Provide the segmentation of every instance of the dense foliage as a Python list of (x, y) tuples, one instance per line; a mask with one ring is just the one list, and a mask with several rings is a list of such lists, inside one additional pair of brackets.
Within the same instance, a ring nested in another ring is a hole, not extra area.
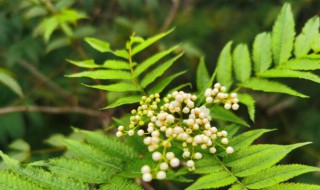
[[(319, 19), (316, 15), (302, 24), (302, 30), (296, 30), (295, 21), (290, 4), (284, 4), (276, 19), (271, 32), (262, 32), (255, 37), (252, 44), (229, 42), (223, 47), (217, 59), (217, 64), (207, 64), (203, 56), (200, 60), (194, 72), (186, 68), (195, 66), (183, 62), (197, 60), (203, 53), (193, 45), (186, 43), (179, 45), (168, 45), (159, 41), (176, 33), (181, 37), (178, 23), (176, 28), (148, 38), (141, 37), (143, 25), (130, 22), (122, 17), (116, 19), (119, 24), (135, 31), (126, 42), (117, 34), (111, 33), (107, 41), (94, 37), (87, 37), (95, 33), (95, 28), (84, 23), (93, 16), (77, 9), (78, 3), (62, 0), (58, 1), (36, 0), (34, 1), (16, 1), (23, 16), (34, 25), (33, 34), (42, 38), (29, 37), (13, 45), (5, 55), (4, 59), (8, 65), (17, 64), (32, 73), (40, 81), (32, 90), (22, 90), (24, 83), (17, 82), (8, 68), (0, 70), (0, 81), (8, 88), (4, 88), (10, 94), (9, 89), (22, 98), (12, 104), (35, 104), (38, 99), (48, 101), (62, 107), (40, 106), (15, 106), (2, 109), (1, 124), (9, 129), (2, 131), (4, 146), (8, 137), (22, 137), (24, 119), (36, 127), (29, 134), (35, 134), (45, 122), (39, 113), (30, 113), (23, 115), (19, 112), (28, 111), (58, 113), (73, 112), (100, 118), (105, 128), (104, 133), (74, 128), (69, 138), (57, 133), (46, 140), (54, 148), (31, 152), (29, 144), (22, 140), (17, 140), (10, 144), (10, 155), (1, 152), (4, 171), (0, 175), (1, 189), (149, 189), (153, 188), (192, 189), (207, 189), (226, 188), (234, 190), (243, 189), (320, 189), (312, 180), (299, 180), (306, 183), (294, 183), (287, 180), (302, 174), (319, 172), (319, 168), (300, 164), (289, 164), (288, 160), (280, 162), (292, 150), (310, 144), (293, 141), (271, 141), (277, 137), (285, 137), (286, 133), (274, 132), (267, 144), (252, 143), (264, 134), (275, 129), (245, 129), (252, 125), (259, 126), (263, 120), (259, 120), (260, 113), (256, 111), (256, 104), (263, 107), (263, 102), (269, 103), (280, 97), (267, 93), (263, 94), (255, 91), (260, 91), (287, 94), (282, 103), (269, 110), (269, 114), (281, 112), (286, 106), (286, 100), (291, 100), (288, 95), (304, 98), (309, 97), (301, 90), (296, 90), (288, 86), (297, 86), (290, 82), (278, 78), (296, 78), (299, 84), (303, 78), (320, 84), (320, 77), (314, 72), (320, 68), (320, 48)], [(57, 55), (67, 59), (73, 66), (65, 72), (65, 64), (53, 71), (63, 72), (69, 79), (57, 77), (57, 83), (44, 74), (34, 66), (32, 62), (37, 62), (44, 50), (48, 61), (60, 60)], [(162, 27), (162, 31), (167, 30), (174, 16), (169, 14)], [(180, 1), (173, 1), (173, 5), (170, 13), (175, 14)], [(124, 10), (133, 5), (126, 1), (119, 1)], [(3, 21), (16, 15), (14, 10), (6, 9), (10, 17), (3, 17)], [(306, 153), (316, 157), (319, 153), (307, 147)], [(49, 92), (38, 90), (37, 86), (47, 84)], [(77, 77), (84, 86), (96, 89), (86, 90), (78, 85)], [(56, 158), (49, 152), (66, 152)], [(61, 88), (60, 81), (70, 86), (68, 90)], [(42, 153), (47, 159), (41, 159), (33, 154)], [(147, 7), (152, 8), (160, 5), (147, 2)], [(85, 119), (77, 117), (76, 127)], [(119, 40), (123, 46), (113, 45), (115, 40)], [(95, 6), (91, 1), (83, 1), (86, 5)], [(32, 97), (33, 90), (41, 99)], [(80, 107), (79, 105), (91, 105), (94, 99), (94, 106)], [(306, 141), (317, 140), (317, 136), (313, 139), (304, 138)], [(16, 129), (6, 127), (13, 123)], [(110, 119), (113, 112), (115, 116), (112, 123)], [(103, 108), (104, 111), (99, 112), (94, 109)], [(28, 49), (27, 45), (39, 48)], [(82, 38), (88, 45), (82, 45)], [(3, 31), (3, 35), (12, 35)], [(118, 132), (112, 130), (118, 126)], [(14, 4), (4, 2), (9, 6)]]

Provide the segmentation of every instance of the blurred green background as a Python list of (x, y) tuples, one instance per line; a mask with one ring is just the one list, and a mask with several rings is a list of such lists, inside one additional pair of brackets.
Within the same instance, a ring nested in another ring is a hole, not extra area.
[[(16, 157), (21, 160), (37, 160), (60, 154), (63, 148), (53, 148), (43, 142), (54, 134), (68, 135), (71, 131), (70, 125), (90, 130), (107, 128), (112, 121), (111, 117), (117, 117), (126, 112), (128, 108), (104, 111), (98, 111), (115, 98), (117, 94), (108, 94), (84, 87), (81, 83), (93, 83), (93, 81), (81, 79), (70, 79), (63, 76), (79, 71), (65, 60), (68, 59), (80, 60), (92, 57), (99, 63), (107, 58), (104, 54), (98, 53), (89, 48), (84, 42), (84, 37), (89, 36), (99, 38), (110, 42), (114, 48), (123, 47), (125, 42), (134, 31), (138, 36), (148, 37), (175, 27), (175, 32), (150, 49), (148, 53), (151, 54), (162, 48), (181, 43), (186, 54), (175, 66), (174, 70), (188, 69), (188, 73), (179, 80), (184, 81), (189, 81), (194, 84), (195, 69), (201, 56), (205, 56), (207, 65), (210, 72), (214, 70), (218, 54), (224, 45), (231, 39), (236, 43), (243, 42), (251, 44), (256, 34), (265, 31), (270, 31), (275, 18), (284, 2), (290, 2), (295, 16), (297, 32), (301, 32), (301, 28), (308, 18), (320, 14), (320, 0), (293, 0), (289, 1), (275, 0), (132, 0), (7, 0), (0, 0), (0, 68), (4, 69), (17, 80), (24, 93), (23, 97), (18, 96), (4, 85), (0, 84), (0, 148), (8, 150), (9, 144), (16, 142), (10, 149), (17, 149)], [(320, 90), (319, 85), (306, 81), (286, 80), (288, 85), (311, 96), (309, 99), (301, 99), (285, 95), (265, 94), (256, 94), (257, 106), (256, 122), (251, 128), (270, 128), (278, 130), (262, 137), (258, 142), (286, 144), (304, 141), (310, 141), (314, 143), (302, 148), (289, 155), (283, 162), (298, 162), (311, 165), (320, 165)], [(315, 174), (310, 174), (300, 177), (299, 182), (308, 182), (320, 184), (320, 176)], [(33, 106), (36, 111), (23, 111), (25, 105)], [(64, 23), (59, 26), (55, 26), (56, 19)], [(24, 139), (27, 143), (14, 141), (18, 139)], [(21, 151), (26, 153), (21, 156)], [(27, 145), (30, 144), (31, 151)]]

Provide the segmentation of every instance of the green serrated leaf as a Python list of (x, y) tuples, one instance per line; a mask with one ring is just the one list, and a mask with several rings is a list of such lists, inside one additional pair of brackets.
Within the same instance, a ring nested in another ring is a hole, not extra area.
[(119, 82), (120, 83), (116, 83), (108, 85), (85, 85), (85, 86), (97, 89), (108, 91), (122, 92), (131, 91), (140, 91), (140, 89), (135, 85), (131, 83)]
[(114, 102), (108, 106), (104, 108), (101, 109), (108, 109), (117, 107), (123, 105), (136, 103), (140, 101), (141, 100), (141, 96), (133, 95), (130, 96), (122, 97), (118, 99)]
[(224, 109), (223, 107), (219, 106), (215, 105), (217, 106), (212, 106), (210, 109), (210, 114), (212, 118), (221, 120), (226, 121), (232, 122), (243, 126), (249, 127), (249, 124), (248, 124), (242, 119), (229, 110)]
[(66, 76), (71, 78), (76, 77), (86, 77), (94, 79), (116, 79), (131, 80), (132, 78), (132, 77), (131, 73), (126, 71), (112, 70), (97, 70), (93, 71), (86, 71), (69, 75)]
[(255, 118), (255, 101), (252, 96), (251, 96), (248, 94), (238, 94), (239, 102), (240, 102), (245, 105), (247, 106), (248, 112), (251, 120), (254, 122)]
[[(299, 143), (295, 144), (289, 145), (282, 146), (284, 145), (253, 145), (245, 149), (242, 149), (226, 157), (224, 161), (227, 166), (231, 167), (234, 174), (239, 177), (244, 177), (252, 175), (272, 166), (278, 162), (290, 152), (295, 149), (299, 147), (303, 146), (310, 143)], [(263, 160), (263, 162), (260, 161)]]
[(291, 56), (291, 52), (292, 52), (295, 33), (295, 28), (294, 30), (295, 25), (293, 16), (291, 11), (291, 7), (289, 3), (285, 3), (281, 10), (281, 11), (277, 18), (273, 27), (272, 34), (272, 51), (275, 64), (278, 65), (285, 63)]
[(146, 48), (153, 44), (157, 41), (171, 33), (174, 29), (172, 29), (168, 31), (157, 35), (147, 39), (144, 41), (140, 43), (136, 46), (132, 48), (131, 56), (133, 56)]
[(210, 77), (204, 61), (204, 57), (201, 57), (199, 64), (196, 71), (196, 83), (198, 92), (200, 92), (206, 89), (207, 87), (208, 82), (210, 81)]
[(180, 45), (175, 45), (177, 46), (172, 47), (169, 49), (155, 54), (141, 63), (142, 64), (138, 64), (134, 72), (136, 76), (138, 76), (150, 67), (156, 63), (161, 59), (172, 52), (176, 50)]
[(236, 79), (240, 81), (241, 82), (243, 82), (249, 79), (251, 75), (251, 63), (250, 54), (248, 48), (246, 44), (240, 44), (238, 45), (237, 45), (233, 52), (233, 66), (235, 74)]
[(320, 61), (319, 59), (315, 59), (299, 58), (301, 59), (296, 59), (290, 60), (287, 62), (283, 64), (278, 66), (277, 68), (281, 69), (298, 70), (316, 70), (320, 69)]
[(108, 52), (113, 54), (119, 57), (121, 57), (127, 59), (128, 59), (129, 55), (127, 51), (125, 50), (117, 50), (113, 51), (111, 48), (109, 43), (105, 41), (100, 40), (95, 38), (85, 38), (85, 41), (93, 48), (98, 51), (103, 53)]
[(130, 68), (130, 67), (129, 63), (125, 62), (126, 61), (114, 60), (108, 60), (104, 62), (102, 66), (102, 67), (112, 69), (122, 69), (129, 70)]
[[(319, 51), (320, 53), (320, 34), (318, 33), (315, 37), (312, 43), (311, 42), (311, 47), (313, 51), (318, 53)], [(318, 56), (320, 55), (315, 55)]]
[(156, 78), (160, 77), (163, 73), (173, 65), (173, 63), (183, 55), (183, 53), (180, 54), (163, 63), (151, 71), (142, 79), (140, 84), (143, 89), (153, 82)]
[(197, 190), (206, 189), (223, 187), (229, 185), (233, 183), (238, 179), (232, 175), (228, 172), (224, 170), (201, 177), (197, 180), (197, 181), (185, 189), (188, 190)]
[(307, 184), (299, 183), (281, 183), (283, 184), (279, 184), (268, 188), (263, 189), (266, 190), (320, 190), (320, 186), (318, 185)]
[(271, 66), (272, 60), (271, 40), (271, 36), (270, 33), (265, 32), (256, 36), (256, 37), (253, 44), (253, 51), (254, 71), (256, 72), (260, 72), (265, 71)]
[(256, 74), (261, 77), (272, 78), (278, 78), (282, 77), (287, 78), (297, 78), (309, 80), (318, 83), (320, 83), (320, 77), (312, 73), (308, 72), (297, 71), (281, 69), (274, 69), (263, 72)]
[(87, 59), (89, 60), (78, 61), (70, 60), (66, 60), (70, 63), (79, 67), (86, 68), (101, 68), (101, 65), (97, 65), (93, 59)]
[(232, 63), (231, 48), (232, 42), (228, 42), (224, 47), (221, 52), (218, 59), (216, 71), (217, 77), (217, 81), (222, 84), (228, 88), (232, 85), (233, 81), (232, 70)]
[(311, 172), (320, 171), (320, 169), (314, 167), (296, 164), (291, 164), (293, 165), (281, 165), (272, 167), (264, 170), (256, 174), (248, 176), (249, 177), (244, 178), (242, 182), (244, 183), (247, 188), (252, 189), (259, 189), (269, 187), (288, 180), (296, 176), (306, 173)]
[(8, 73), (0, 72), (0, 82), (7, 86), (8, 87), (14, 92), (21, 97), (23, 96), (23, 93), (21, 88), (14, 78), (13, 79), (10, 75), (6, 74)]
[(311, 46), (315, 38), (319, 31), (319, 27), (320, 25), (318, 16), (317, 16), (308, 20), (304, 27), (303, 28), (301, 34), (298, 35), (295, 42), (295, 47), (294, 52), (296, 57), (300, 57), (309, 54), (307, 53), (311, 50)]
[(148, 94), (150, 94), (161, 93), (165, 88), (166, 87), (176, 78), (180, 76), (185, 73), (186, 73), (186, 71), (182, 71), (182, 72), (177, 73), (167, 77), (161, 80), (154, 85), (156, 86), (153, 86), (149, 91), (148, 89)]
[(309, 97), (296, 91), (281, 83), (264, 79), (256, 78), (255, 78), (250, 79), (250, 80), (240, 84), (237, 84), (241, 87), (248, 88), (255, 90), (261, 91), (268, 92), (282, 93), (300, 97), (302, 98), (306, 98)]

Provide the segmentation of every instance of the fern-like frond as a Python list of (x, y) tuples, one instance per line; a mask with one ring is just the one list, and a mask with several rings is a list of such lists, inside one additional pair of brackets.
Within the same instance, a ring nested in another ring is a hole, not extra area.
[(219, 120), (232, 122), (243, 126), (249, 127), (249, 124), (241, 118), (239, 117), (229, 110), (227, 110), (219, 106), (212, 106), (210, 109), (210, 114), (212, 118)]
[(271, 41), (271, 37), (270, 33), (264, 32), (260, 34), (256, 36), (256, 37), (253, 44), (253, 53), (254, 71), (257, 72), (261, 72), (265, 71), (271, 66), (272, 62), (272, 56)]
[(108, 181), (110, 182), (108, 183), (103, 185), (97, 190), (143, 190), (141, 186), (140, 186), (136, 183), (132, 181), (127, 180), (126, 178), (118, 177), (114, 177)]
[(22, 190), (20, 189), (27, 190), (44, 190), (46, 189), (41, 187), (29, 180), (24, 177), (22, 177), (18, 175), (8, 171), (1, 171), (0, 176), (0, 189), (9, 190)]
[(241, 82), (243, 82), (249, 79), (251, 75), (251, 71), (252, 69), (250, 55), (249, 50), (246, 44), (240, 44), (236, 46), (233, 53), (233, 65), (236, 79)]
[(3, 158), (4, 162), (8, 165), (11, 170), (21, 176), (22, 176), (27, 179), (31, 182), (43, 188), (43, 189), (62, 190), (87, 190), (89, 189), (87, 185), (81, 182), (78, 182), (65, 177), (61, 176), (52, 175), (52, 174), (42, 169), (36, 167), (30, 166), (24, 166), (19, 163), (19, 162), (0, 152), (0, 156)]
[(232, 63), (231, 48), (232, 42), (228, 42), (224, 47), (221, 52), (219, 56), (216, 71), (217, 69), (217, 81), (224, 85), (228, 88), (232, 85), (233, 81), (232, 67)]
[(316, 59), (298, 58), (300, 59), (296, 59), (290, 60), (284, 64), (278, 66), (277, 68), (281, 69), (298, 70), (319, 70), (320, 68), (320, 59)]

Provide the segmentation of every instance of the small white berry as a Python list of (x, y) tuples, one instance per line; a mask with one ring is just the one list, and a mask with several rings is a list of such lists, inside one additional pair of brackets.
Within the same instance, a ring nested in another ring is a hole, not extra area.
[(217, 133), (218, 129), (215, 127), (211, 127), (210, 131), (213, 133)]
[(215, 153), (216, 152), (216, 148), (214, 147), (212, 147), (208, 150), (210, 150), (210, 153)]
[(199, 159), (203, 158), (202, 157), (202, 154), (198, 152), (196, 154), (195, 152), (194, 158)]
[(194, 107), (194, 102), (190, 101), (188, 102), (187, 103), (187, 107), (192, 108)]
[(182, 156), (185, 158), (190, 157), (191, 153), (188, 151), (184, 151)]
[(182, 111), (182, 112), (186, 114), (189, 113), (190, 109), (188, 107), (184, 107)]
[(159, 167), (161, 171), (162, 170), (164, 171), (167, 170), (169, 168), (168, 163), (164, 162), (162, 162)]
[(170, 164), (172, 167), (176, 167), (180, 165), (180, 160), (178, 158), (174, 158), (170, 160)]
[(150, 173), (150, 167), (148, 165), (144, 165), (141, 169), (141, 173), (145, 174), (146, 173)]
[(143, 144), (149, 145), (151, 142), (151, 137), (148, 137), (144, 138), (143, 142), (145, 143)]
[(196, 135), (194, 138), (194, 142), (198, 144), (200, 144), (202, 141), (202, 137), (200, 135)]
[(148, 127), (147, 130), (149, 133), (153, 132), (154, 131), (154, 127)]
[(143, 181), (150, 182), (152, 179), (152, 175), (149, 173), (144, 173), (142, 177)]
[(187, 167), (193, 167), (195, 164), (193, 160), (188, 160), (187, 163)]
[(206, 97), (210, 97), (212, 93), (212, 89), (208, 88), (207, 90), (206, 88), (205, 95)]
[(215, 83), (214, 88), (220, 88), (221, 86), (221, 84), (219, 83)]
[(159, 137), (160, 134), (159, 131), (153, 131), (151, 134), (151, 136), (155, 137)]
[(228, 142), (229, 142), (227, 138), (222, 138), (221, 143), (224, 144), (228, 144)]
[(173, 152), (167, 152), (166, 154), (166, 158), (170, 160), (174, 158), (174, 156), (175, 156)]
[(156, 174), (157, 179), (162, 180), (166, 178), (166, 172), (162, 171), (157, 172), (157, 176)]
[(119, 131), (116, 133), (117, 138), (118, 137), (122, 137), (123, 135), (123, 133)]
[(222, 136), (226, 137), (228, 135), (227, 131), (223, 131), (225, 130), (221, 131)]
[(206, 103), (212, 103), (213, 102), (213, 98), (211, 97), (207, 97), (206, 99)]
[(226, 152), (227, 154), (231, 154), (235, 151), (234, 150), (233, 148), (229, 146), (229, 147), (226, 148)]

